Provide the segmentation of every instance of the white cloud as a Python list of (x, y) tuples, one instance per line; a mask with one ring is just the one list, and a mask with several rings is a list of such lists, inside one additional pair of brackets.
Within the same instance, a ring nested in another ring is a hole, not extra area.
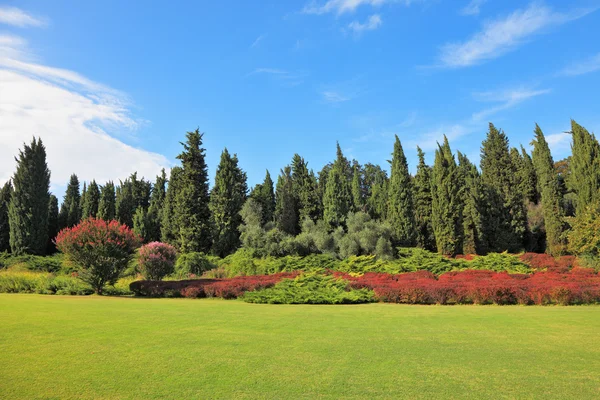
[(266, 38), (267, 35), (265, 34), (261, 34), (261, 35), (257, 37), (253, 43), (251, 44), (250, 48), (254, 48), (254, 47), (258, 46), (261, 41)]
[(500, 104), (483, 110), (473, 114), (471, 119), (474, 121), (482, 121), (486, 118), (503, 110), (511, 108), (522, 102), (534, 97), (549, 93), (552, 91), (549, 89), (536, 90), (524, 88), (518, 88), (494, 92), (483, 92), (475, 93), (474, 96), (477, 100), (485, 102), (496, 102)]
[(313, 14), (320, 15), (330, 13), (334, 13), (338, 15), (355, 12), (360, 6), (364, 6), (379, 7), (386, 3), (399, 3), (407, 6), (423, 0), (327, 0), (324, 4), (313, 0), (303, 8), (302, 12), (306, 14)]
[(481, 6), (488, 0), (471, 0), (460, 12), (461, 15), (471, 16), (473, 15), (477, 15), (481, 12), (480, 11)]
[(571, 134), (568, 132), (560, 132), (558, 133), (550, 134), (545, 136), (552, 153), (555, 157), (560, 156), (567, 154), (570, 149), (571, 139)]
[(29, 27), (27, 26), (41, 27), (46, 25), (45, 21), (28, 14), (19, 8), (13, 7), (0, 6), (0, 24), (6, 24), (19, 27)]
[(338, 103), (347, 101), (351, 99), (351, 98), (340, 93), (333, 91), (325, 91), (321, 93), (323, 97), (324, 100), (329, 103)]
[(532, 3), (528, 8), (517, 10), (508, 16), (485, 23), (482, 30), (465, 42), (445, 44), (441, 49), (440, 60), (441, 66), (456, 68), (469, 66), (481, 63), (487, 60), (496, 58), (516, 48), (535, 35), (550, 27), (557, 26), (582, 17), (596, 10), (594, 9), (581, 9), (566, 13), (559, 13), (539, 3)]
[(0, 183), (9, 179), (15, 168), (14, 157), (24, 143), (29, 143), (33, 136), (41, 137), (47, 149), (47, 159), (52, 175), (52, 189), (65, 186), (71, 173), (77, 173), (80, 179), (87, 181), (95, 179), (99, 182), (122, 179), (135, 171), (141, 176), (151, 179), (164, 167), (171, 165), (164, 156), (133, 147), (111, 136), (109, 132), (130, 132), (139, 126), (140, 122), (132, 117), (127, 97), (118, 91), (93, 81), (73, 71), (50, 67), (30, 61), (22, 38), (0, 36)]
[(374, 14), (369, 17), (365, 23), (361, 23), (357, 21), (354, 21), (349, 24), (348, 27), (350, 30), (357, 34), (370, 30), (374, 30), (381, 26), (382, 22), (380, 15)]
[(593, 72), (600, 70), (600, 52), (594, 56), (582, 61), (571, 64), (561, 71), (560, 75), (569, 76), (576, 76), (585, 74)]

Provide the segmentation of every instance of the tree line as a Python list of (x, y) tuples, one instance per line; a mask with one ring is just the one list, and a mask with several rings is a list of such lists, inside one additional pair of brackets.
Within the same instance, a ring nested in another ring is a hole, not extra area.
[(401, 142), (396, 135), (388, 173), (380, 166), (346, 159), (338, 143), (336, 159), (315, 173), (301, 155), (295, 154), (290, 164), (281, 169), (275, 184), (268, 170), (263, 182), (248, 190), (246, 173), (240, 168), (237, 155), (222, 151), (213, 186), (210, 190), (202, 133), (198, 129), (188, 133), (177, 158), (181, 164), (172, 168), (168, 178), (164, 169), (153, 183), (134, 174), (122, 181), (99, 184), (94, 180), (81, 186), (76, 174), (71, 175), (60, 209), (57, 197), (49, 192), (50, 177), (44, 144), (39, 138), (23, 146), (16, 158), (17, 168), (12, 178), (0, 189), (0, 250), (20, 254), (44, 255), (55, 251), (53, 240), (61, 229), (74, 226), (85, 218), (115, 219), (132, 228), (148, 242), (161, 241), (172, 244), (182, 253), (195, 252), (211, 253), (223, 257), (234, 252), (241, 246), (258, 250), (262, 255), (299, 254), (333, 251), (343, 256), (353, 254), (391, 254), (391, 248), (416, 246), (446, 255), (528, 251), (545, 252), (555, 255), (578, 251), (569, 243), (590, 247), (586, 237), (597, 221), (600, 181), (600, 145), (594, 135), (571, 120), (572, 155), (556, 163), (541, 128), (536, 124), (529, 154), (524, 147), (510, 147), (507, 135), (491, 123), (482, 145), (479, 169), (461, 151), (453, 152), (446, 137), (436, 150), (433, 166), (427, 165), (424, 153), (419, 147), (416, 173), (411, 175)]

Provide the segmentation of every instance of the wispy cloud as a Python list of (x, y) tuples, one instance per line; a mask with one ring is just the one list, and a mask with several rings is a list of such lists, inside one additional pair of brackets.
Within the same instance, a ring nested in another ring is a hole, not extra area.
[(600, 70), (600, 53), (599, 53), (583, 61), (574, 63), (568, 66), (561, 71), (559, 75), (568, 76), (576, 76), (585, 74), (593, 72)]
[(461, 15), (470, 16), (479, 15), (480, 11), (481, 6), (488, 0), (471, 0), (460, 12)]
[(170, 163), (164, 156), (131, 146), (114, 137), (113, 135), (133, 131), (139, 127), (141, 122), (133, 116), (130, 110), (131, 100), (119, 91), (89, 79), (73, 71), (48, 66), (30, 60), (36, 58), (28, 52), (26, 41), (17, 37), (0, 35), (0, 91), (2, 98), (0, 105), (0, 158), (0, 182), (6, 181), (14, 170), (14, 156), (25, 141), (29, 143), (32, 134), (41, 137), (47, 149), (49, 166), (52, 172), (52, 184), (54, 188), (64, 186), (68, 180), (71, 173), (76, 172), (82, 180), (95, 180), (102, 181), (123, 179), (136, 169), (140, 175), (151, 178)]
[(48, 24), (45, 20), (33, 16), (18, 8), (14, 7), (0, 6), (0, 24), (6, 24), (18, 27), (26, 27), (30, 26), (37, 27), (42, 27)]
[(497, 105), (472, 114), (472, 121), (477, 122), (482, 121), (486, 118), (499, 112), (513, 107), (531, 98), (550, 93), (552, 89), (544, 89), (536, 90), (525, 88), (518, 88), (512, 89), (498, 91), (480, 92), (474, 93), (474, 98), (479, 101), (484, 102), (489, 102), (500, 103)]
[(345, 102), (351, 99), (351, 97), (343, 95), (343, 94), (333, 91), (324, 91), (320, 94), (322, 94), (323, 100), (324, 100), (329, 103), (338, 103)]
[(251, 45), (250, 48), (253, 48), (257, 46), (265, 39), (267, 35), (266, 34), (262, 34), (258, 36)]
[(297, 86), (303, 83), (304, 79), (308, 74), (306, 72), (296, 71), (289, 71), (281, 69), (275, 68), (264, 67), (260, 68), (257, 68), (246, 75), (246, 77), (257, 75), (264, 75), (269, 76), (273, 79), (277, 81), (284, 86), (289, 87)]
[(360, 34), (365, 31), (374, 30), (381, 26), (382, 20), (379, 14), (372, 15), (363, 23), (356, 21), (351, 22), (348, 26), (349, 29), (356, 34)]
[(302, 12), (306, 14), (311, 14), (320, 15), (329, 13), (333, 13), (337, 15), (341, 15), (347, 13), (354, 13), (359, 7), (364, 6), (379, 7), (387, 3), (401, 4), (405, 6), (409, 6), (414, 3), (422, 2), (424, 0), (328, 0), (324, 2), (313, 0), (303, 8)]
[(454, 68), (465, 67), (475, 65), (491, 59), (497, 58), (525, 43), (533, 36), (548, 28), (560, 25), (580, 18), (596, 10), (598, 8), (579, 9), (564, 13), (554, 11), (550, 8), (539, 3), (532, 3), (528, 8), (516, 10), (508, 16), (485, 23), (482, 30), (465, 42), (447, 44), (442, 47), (439, 58), (440, 66)]

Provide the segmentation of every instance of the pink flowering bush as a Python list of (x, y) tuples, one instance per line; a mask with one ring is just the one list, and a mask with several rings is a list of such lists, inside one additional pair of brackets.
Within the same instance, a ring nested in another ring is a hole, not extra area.
[(138, 261), (139, 271), (146, 280), (160, 280), (164, 277), (174, 272), (174, 267), (176, 256), (176, 249), (172, 246), (168, 244), (160, 242), (152, 242), (142, 246), (139, 250), (139, 256)]
[(91, 285), (97, 294), (101, 294), (105, 284), (114, 284), (131, 259), (136, 249), (141, 243), (142, 239), (129, 228), (114, 220), (109, 222), (94, 218), (88, 218), (72, 228), (64, 228), (57, 236), (55, 241), (58, 249), (62, 252), (75, 264), (79, 267), (77, 275), (83, 281)]

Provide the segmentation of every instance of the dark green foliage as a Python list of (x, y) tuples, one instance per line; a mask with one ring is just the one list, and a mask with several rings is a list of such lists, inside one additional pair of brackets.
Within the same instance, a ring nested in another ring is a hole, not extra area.
[(30, 145), (24, 145), (17, 158), (17, 168), (12, 180), (13, 189), (8, 211), (10, 230), (10, 245), (12, 253), (16, 255), (26, 254), (45, 255), (48, 239), (48, 211), (50, 196), (49, 190), (50, 174), (46, 161), (46, 151), (41, 139), (34, 138)]
[(144, 243), (147, 243), (151, 241), (149, 238), (149, 232), (151, 228), (152, 220), (151, 222), (147, 210), (142, 207), (138, 207), (135, 212), (133, 218), (133, 231), (142, 238)]
[(83, 187), (80, 198), (79, 206), (80, 220), (87, 218), (83, 215), (83, 211), (85, 206), (87, 190), (87, 185), (85, 181), (83, 184)]
[(388, 192), (388, 204), (387, 219), (390, 223), (394, 232), (393, 237), (395, 243), (402, 246), (410, 246), (414, 244), (416, 230), (411, 178), (408, 169), (408, 165), (398, 135), (395, 136), (394, 150), (392, 155), (390, 181)]
[(426, 164), (423, 151), (417, 146), (419, 162), (416, 174), (413, 181), (413, 196), (415, 209), (416, 241), (417, 246), (432, 251), (436, 250), (435, 237), (433, 230), (431, 218), (432, 214), (432, 206), (431, 179), (432, 171), (431, 167)]
[(13, 189), (11, 181), (10, 180), (5, 183), (0, 191), (0, 253), (10, 251), (10, 237), (9, 212), (9, 207)]
[(267, 169), (265, 178), (262, 184), (257, 184), (249, 196), (256, 201), (260, 205), (262, 214), (262, 223), (263, 225), (274, 220), (275, 209), (276, 205), (274, 186), (269, 172)]
[(59, 211), (58, 204), (58, 200), (55, 195), (50, 195), (50, 198), (48, 206), (48, 242), (46, 252), (48, 254), (53, 254), (56, 250), (54, 240), (59, 231), (58, 219)]
[(139, 206), (146, 210), (149, 206), (152, 185), (148, 180), (137, 178), (137, 171), (119, 185), (116, 190), (116, 216), (117, 220), (131, 228), (133, 225), (133, 217)]
[(100, 188), (100, 199), (99, 201), (97, 217), (104, 220), (109, 221), (115, 219), (116, 209), (116, 205), (115, 188), (113, 183), (114, 182), (110, 181)]
[(177, 158), (182, 162), (182, 172), (178, 178), (173, 217), (173, 223), (177, 246), (181, 252), (209, 252), (212, 246), (209, 203), (208, 169), (205, 160), (205, 150), (202, 146), (202, 135), (197, 128), (195, 131), (186, 133), (186, 143), (181, 143), (185, 149)]
[(353, 172), (351, 185), (351, 189), (353, 202), (353, 206), (354, 210), (359, 211), (366, 211), (365, 196), (364, 192), (363, 175), (362, 169), (358, 163), (353, 166)]
[(87, 189), (85, 196), (83, 201), (82, 216), (83, 219), (90, 217), (97, 217), (100, 199), (100, 193), (99, 188), (94, 179), (92, 181)]
[(462, 200), (464, 206), (462, 216), (462, 254), (484, 254), (488, 251), (485, 246), (485, 241), (483, 237), (483, 224), (481, 212), (483, 197), (480, 179), (480, 175), (475, 165), (471, 163), (464, 154), (458, 152), (458, 166), (462, 188)]
[(361, 212), (349, 213), (346, 220), (347, 226), (347, 233), (339, 232), (341, 235), (334, 235), (334, 243), (338, 249), (337, 253), (342, 259), (352, 255), (376, 255), (383, 259), (389, 259), (393, 258), (392, 242), (393, 230), (391, 226), (388, 222), (382, 222), (372, 219), (367, 213)]
[(484, 235), (488, 240), (487, 247), (490, 251), (504, 251), (517, 252), (523, 249), (527, 230), (527, 220), (525, 206), (523, 200), (524, 196), (519, 189), (519, 178), (517, 172), (517, 168), (513, 163), (510, 156), (508, 139), (505, 134), (490, 123), (487, 138), (482, 142), (481, 155), (481, 180), (486, 199)]
[(299, 276), (294, 279), (285, 279), (275, 285), (274, 287), (245, 293), (243, 301), (254, 303), (287, 304), (350, 304), (374, 302), (375, 297), (372, 291), (367, 289), (361, 289), (357, 290), (348, 288), (348, 282), (331, 276), (313, 273), (307, 273)]
[(209, 207), (211, 212), (213, 231), (213, 246), (212, 250), (214, 254), (223, 257), (235, 251), (240, 244), (239, 235), (240, 237), (239, 227), (242, 222), (242, 218), (240, 214), (243, 205), (246, 200), (247, 192), (246, 174), (238, 165), (237, 155), (231, 157), (226, 148), (222, 153), (215, 179), (215, 183), (210, 195), (210, 200)]
[(307, 219), (315, 220), (319, 218), (321, 201), (318, 195), (317, 189), (316, 178), (313, 172), (308, 170), (308, 165), (306, 161), (296, 153), (292, 160), (291, 169), (291, 175), (297, 215), (300, 222)]
[(376, 219), (385, 220), (387, 215), (387, 201), (389, 180), (386, 172), (378, 165), (367, 163), (363, 169), (364, 179), (363, 177), (364, 195), (366, 202), (366, 210), (372, 218)]
[(527, 200), (535, 204), (539, 203), (540, 195), (538, 189), (538, 185), (536, 171), (532, 159), (523, 146), (521, 146), (521, 164), (518, 172), (520, 181), (520, 187), (521, 191)]
[(298, 225), (299, 223), (297, 211), (296, 200), (293, 190), (293, 184), (291, 168), (290, 166), (286, 166), (281, 172), (278, 178), (276, 189), (276, 196), (275, 219), (276, 225), (281, 231), (291, 235), (294, 235), (298, 233)]
[(183, 172), (182, 168), (176, 166), (171, 169), (170, 176), (163, 206), (161, 221), (161, 241), (174, 245), (175, 247), (179, 247), (178, 240), (179, 240), (178, 229), (175, 218), (175, 214), (177, 195), (180, 189)]
[(347, 160), (344, 156), (338, 142), (337, 147), (337, 157), (328, 175), (323, 200), (323, 217), (325, 222), (333, 229), (337, 227), (344, 226), (347, 214), (353, 209), (353, 203), (349, 178), (352, 174), (349, 170), (349, 164)]
[(571, 119), (572, 147), (572, 155), (569, 166), (570, 174), (569, 182), (570, 188), (576, 195), (576, 213), (582, 212), (591, 204), (596, 204), (600, 198), (600, 145), (597, 139), (584, 128)]
[(81, 220), (81, 211), (80, 207), (81, 197), (79, 189), (79, 181), (77, 175), (72, 174), (69, 181), (59, 214), (59, 228), (61, 229), (74, 226)]
[(160, 176), (157, 175), (155, 183), (152, 188), (152, 192), (150, 201), (150, 205), (147, 210), (142, 207), (138, 207), (134, 216), (133, 227), (135, 232), (142, 236), (145, 242), (161, 241), (161, 223), (163, 216), (163, 207), (165, 202), (166, 192), (166, 184), (167, 182), (165, 170), (163, 169)]
[(460, 253), (462, 249), (462, 211), (464, 207), (461, 196), (461, 188), (460, 175), (453, 155), (446, 137), (444, 137), (444, 145), (438, 145), (435, 156), (435, 160), (432, 172), (432, 184), (431, 188), (432, 198), (432, 225), (435, 236), (437, 249), (439, 253), (447, 255), (454, 255)]
[(205, 272), (215, 268), (216, 267), (204, 253), (196, 252), (182, 254), (178, 257), (175, 266), (175, 273), (180, 277), (186, 277), (191, 274), (199, 276)]
[(562, 198), (552, 156), (548, 144), (540, 127), (536, 124), (534, 132), (535, 136), (532, 142), (534, 148), (532, 154), (533, 163), (535, 167), (541, 194), (542, 211), (544, 219), (544, 225), (546, 237), (546, 251), (554, 255), (560, 255), (564, 250), (565, 244), (563, 234), (565, 229), (564, 214), (562, 204)]

